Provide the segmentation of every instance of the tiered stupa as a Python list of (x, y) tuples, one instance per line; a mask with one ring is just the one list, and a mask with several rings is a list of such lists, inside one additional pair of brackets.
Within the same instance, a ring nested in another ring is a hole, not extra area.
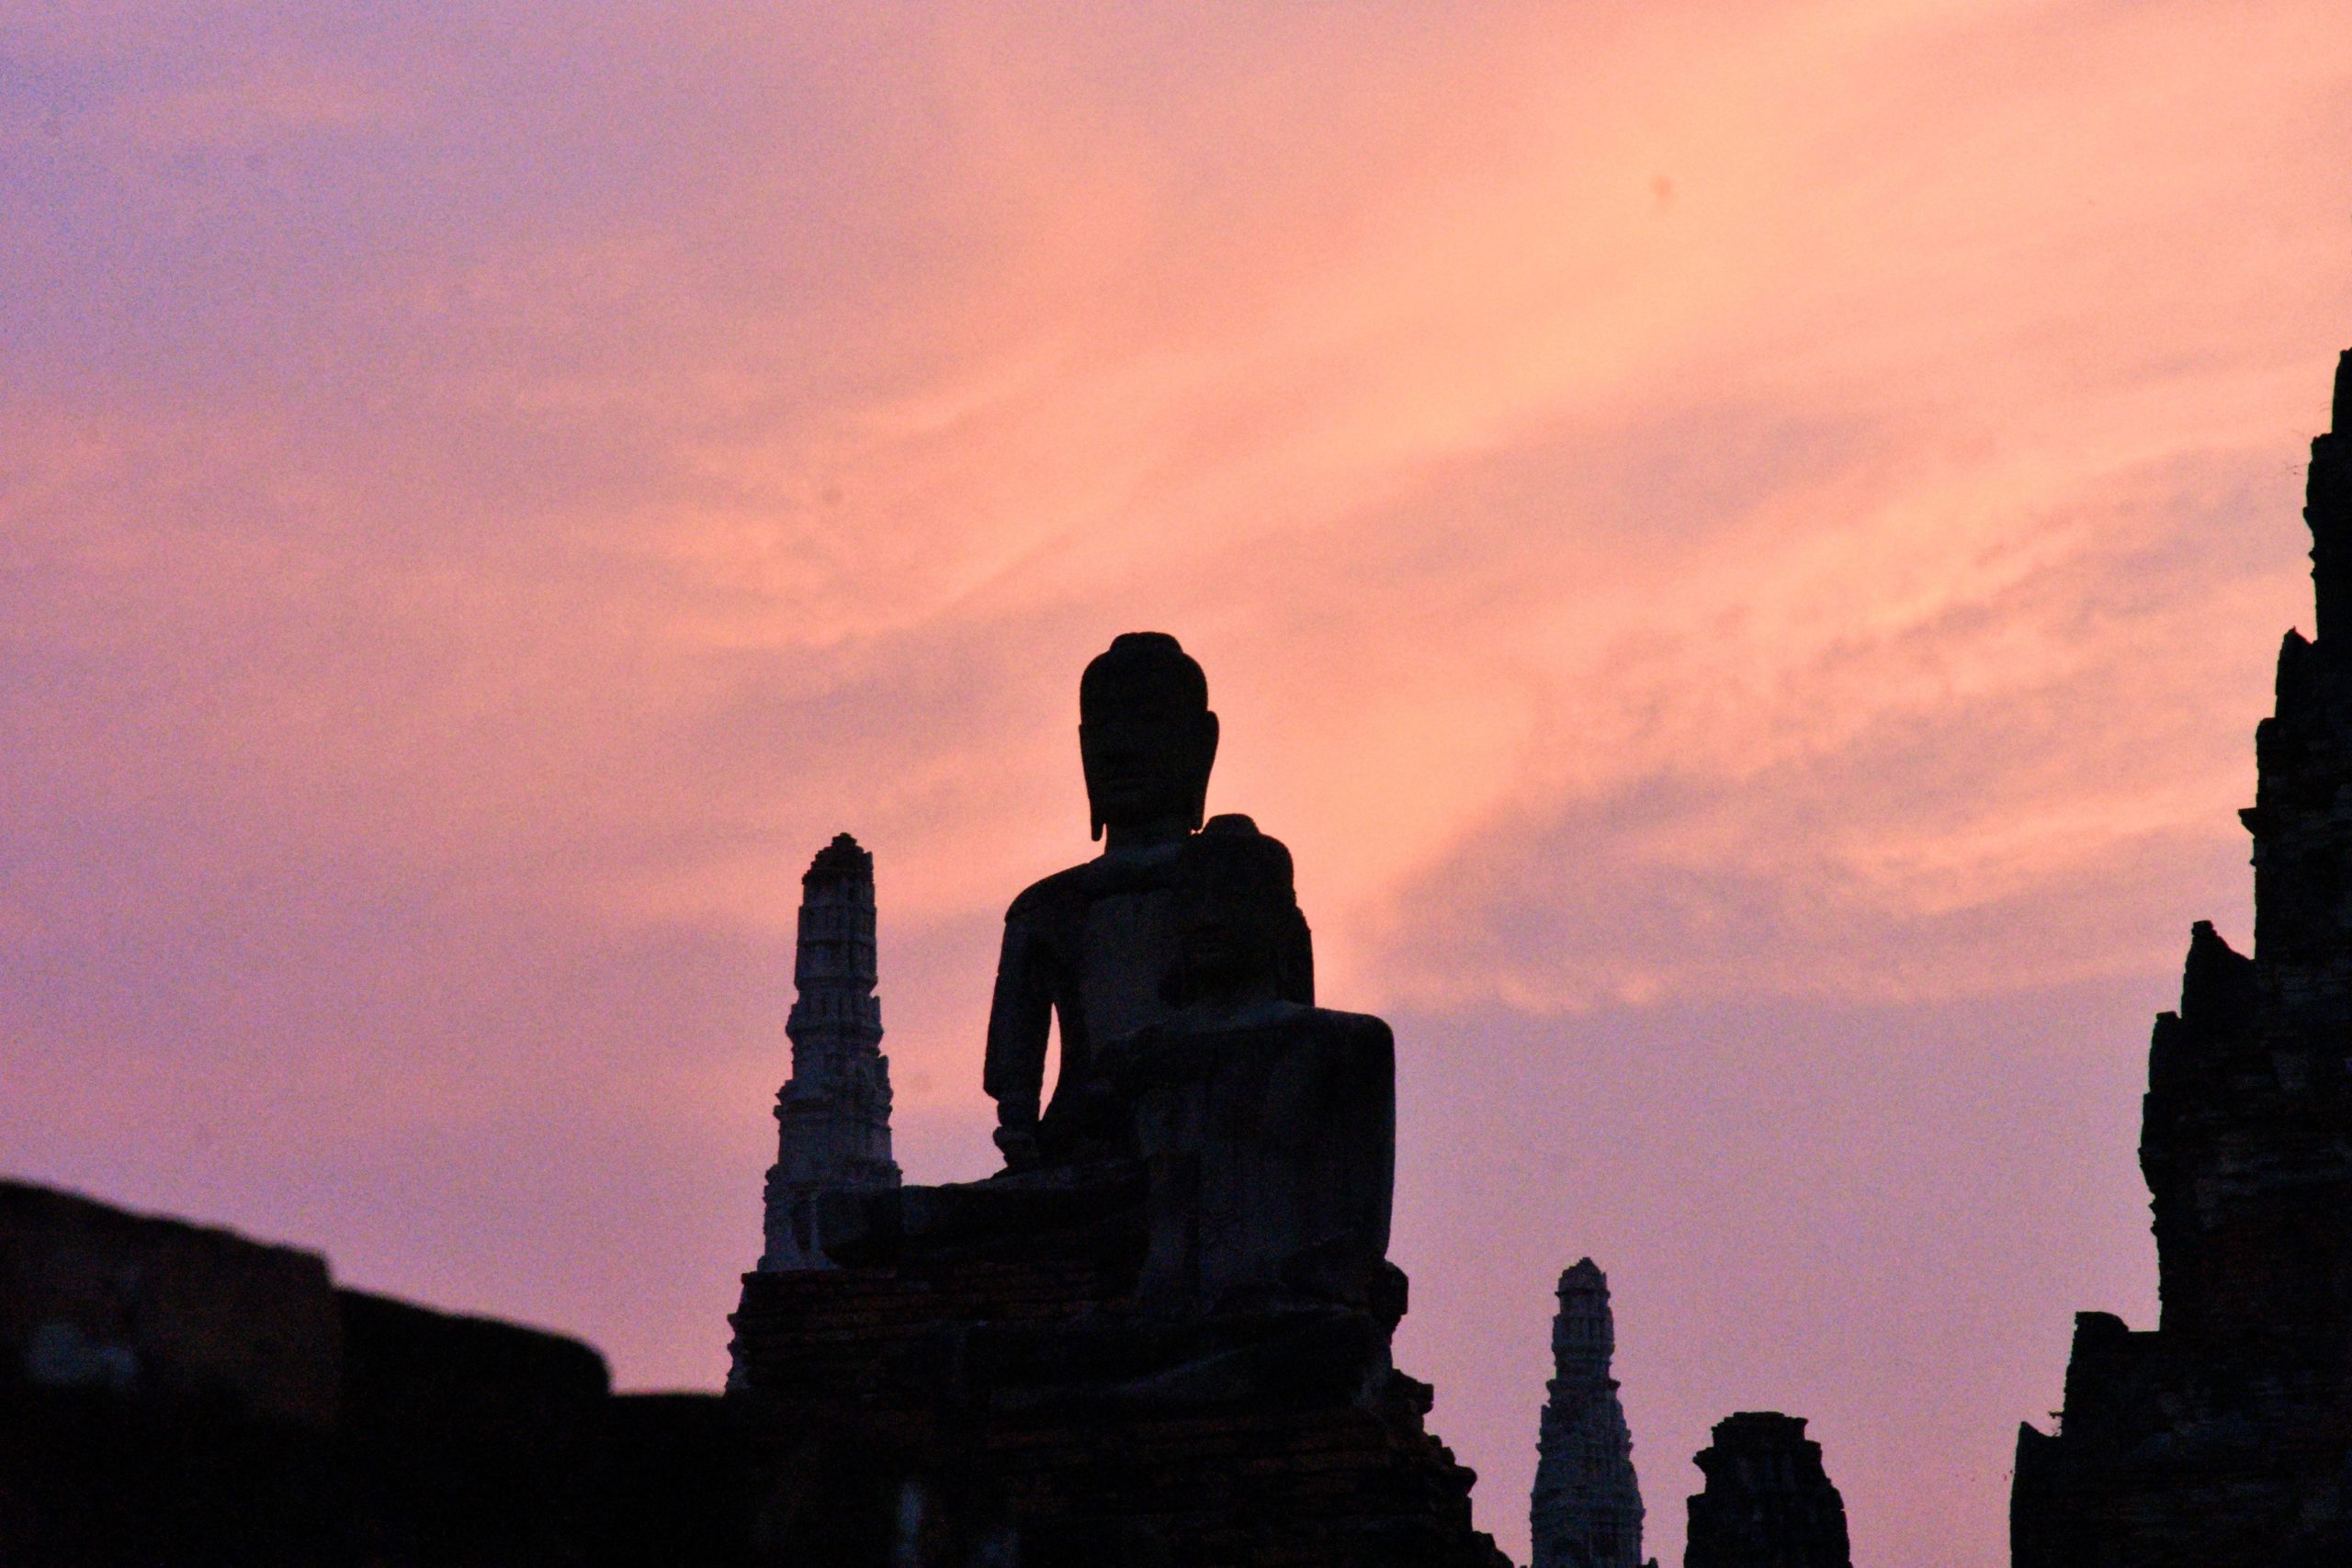
[(1632, 1439), (1611, 1369), (1615, 1341), (1606, 1275), (1587, 1257), (1560, 1275), (1552, 1338), (1555, 1370), (1541, 1418), (1539, 1459), (1531, 1508), (1533, 1568), (1641, 1568), (1643, 1509), (1632, 1459)]
[(2155, 1021), (2140, 1160), (2152, 1192), (2161, 1300), (2159, 1327), (2137, 1333), (2103, 1312), (2078, 1314), (2059, 1431), (2019, 1430), (2012, 1502), (2013, 1556), (2018, 1568), (2267, 1568), (2352, 1562), (2352, 353), (2336, 371), (2333, 432), (2313, 440), (2305, 514), (2313, 537), (2314, 637), (2289, 631), (2278, 661), (2275, 715), (2256, 729), (2257, 803), (2241, 815), (2254, 840), (2256, 951), (2241, 957), (2205, 922), (2193, 930), (2178, 1010)]
[(795, 969), (797, 995), (786, 1025), (792, 1046), (792, 1077), (780, 1091), (775, 1113), (780, 1124), (779, 1157), (765, 1178), (764, 1249), (757, 1268), (768, 1272), (829, 1268), (816, 1233), (818, 1201), (827, 1191), (896, 1188), (901, 1176), (892, 1157), (888, 1061), (878, 1051), (882, 1030), (876, 996), (876, 916), (872, 855), (844, 832), (818, 853), (804, 876)]

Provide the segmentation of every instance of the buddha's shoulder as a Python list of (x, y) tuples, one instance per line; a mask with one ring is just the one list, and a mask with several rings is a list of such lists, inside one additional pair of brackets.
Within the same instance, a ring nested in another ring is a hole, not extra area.
[(1007, 923), (1051, 919), (1081, 907), (1092, 896), (1100, 877), (1097, 862), (1090, 862), (1053, 874), (1029, 886), (1012, 899), (1006, 911)]

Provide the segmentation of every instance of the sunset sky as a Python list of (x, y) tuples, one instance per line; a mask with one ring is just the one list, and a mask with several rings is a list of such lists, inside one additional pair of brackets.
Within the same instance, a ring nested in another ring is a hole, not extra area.
[(1002, 907), (1023, 884), (1091, 853), (1074, 739), (1078, 670), (1119, 630), (1170, 630), (1204, 663), (1226, 736), (1209, 809), (1247, 811), (1294, 848), (1326, 1005), (1386, 1015), (1399, 1037), (1397, 1258), (1414, 1280), (1399, 1360), (1440, 1390), (1432, 1424), (1479, 1472), (1479, 1523), (1521, 1553), (1554, 1277), (1586, 1253), (1610, 1272), (1652, 1552), (1675, 1564), (1708, 1425), (1740, 1408), (1806, 1416), (1847, 1499), (1861, 1568), (1996, 1568), (2015, 1426), (2055, 1408), (2075, 1309), (2153, 1323), (2155, 1269), (2134, 1153), (2149, 1015), (2172, 1002), (2191, 919), (2250, 939), (2243, 830), (2278, 637), (2309, 619), (2301, 470), (2352, 326), (2352, 11), (2338, 0), (1142, 5), (0, 5), (0, 1171), (322, 1249), (347, 1282), (584, 1335), (628, 1387), (717, 1386), (738, 1273), (756, 1258), (800, 870), (839, 829), (874, 849), (900, 1165), (918, 1182), (991, 1169), (980, 1037)]

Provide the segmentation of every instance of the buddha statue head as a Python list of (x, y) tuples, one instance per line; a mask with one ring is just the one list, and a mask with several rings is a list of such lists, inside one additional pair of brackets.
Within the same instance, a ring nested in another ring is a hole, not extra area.
[(1204, 673), (1174, 637), (1161, 632), (1124, 633), (1088, 665), (1081, 678), (1080, 741), (1095, 837), (1114, 849), (1180, 840), (1200, 826), (1218, 737), (1218, 718), (1208, 707)]

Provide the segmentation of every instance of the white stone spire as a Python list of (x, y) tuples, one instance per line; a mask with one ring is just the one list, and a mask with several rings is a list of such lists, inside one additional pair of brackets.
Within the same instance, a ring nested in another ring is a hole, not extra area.
[(1589, 1257), (1562, 1273), (1557, 1289), (1559, 1305), (1553, 1330), (1554, 1374), (1541, 1418), (1538, 1467), (1531, 1505), (1533, 1568), (1641, 1568), (1642, 1506), (1633, 1463), (1630, 1434), (1611, 1369), (1614, 1348), (1613, 1325), (1606, 1277)]
[(843, 832), (816, 855), (803, 880), (795, 974), (797, 995), (786, 1025), (792, 1045), (792, 1076), (778, 1095), (779, 1154), (765, 1183), (765, 1247), (758, 1268), (771, 1272), (829, 1267), (816, 1236), (817, 1200), (824, 1190), (899, 1186), (900, 1176), (891, 1156), (888, 1062), (878, 1050), (882, 1031), (877, 1002), (872, 855)]

